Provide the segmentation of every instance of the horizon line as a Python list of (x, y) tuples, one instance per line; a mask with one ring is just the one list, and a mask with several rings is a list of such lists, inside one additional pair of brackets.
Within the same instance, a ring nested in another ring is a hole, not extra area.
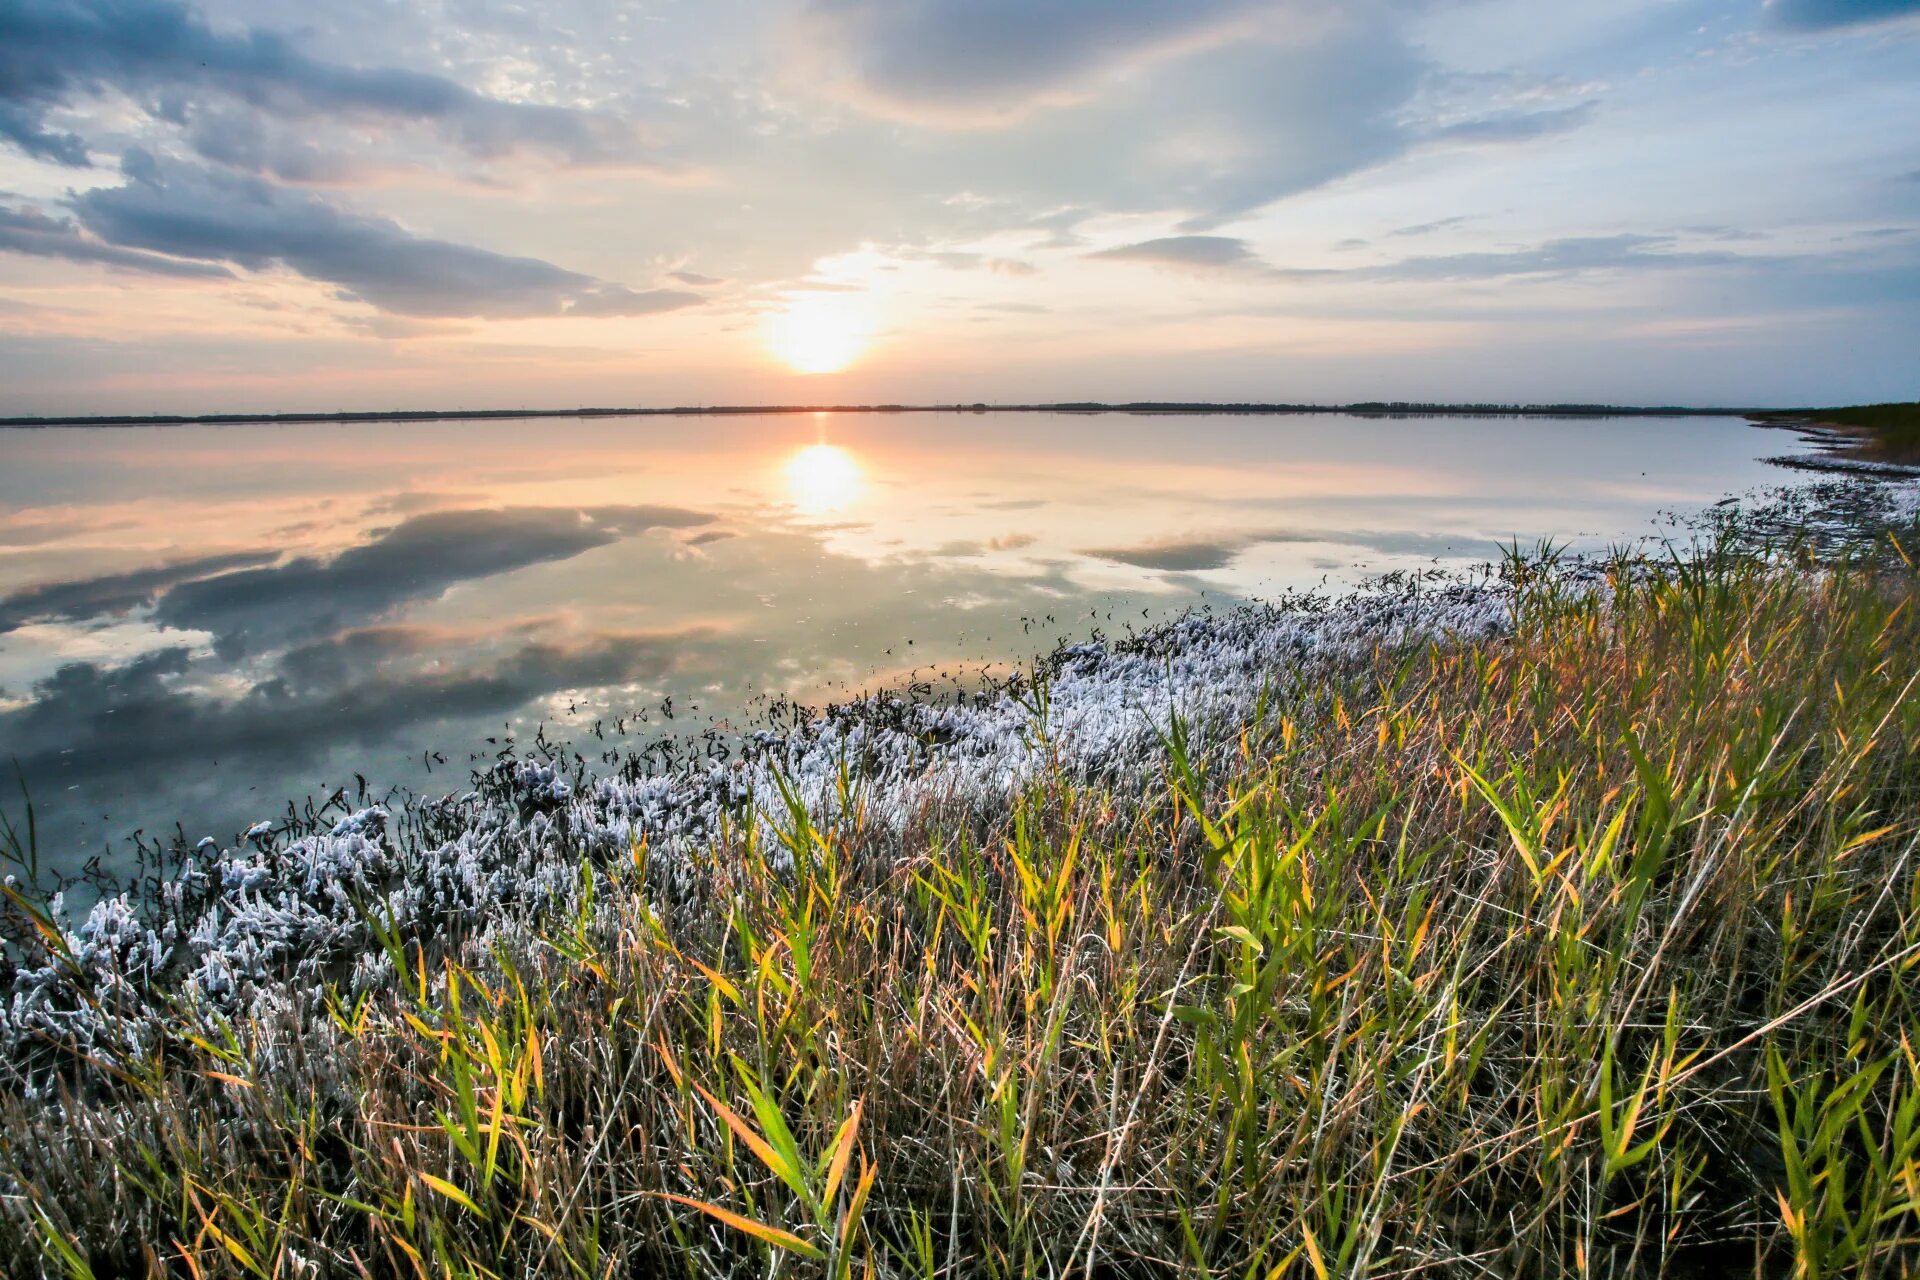
[(1291, 402), (1234, 402), (1135, 400), (1120, 402), (1081, 401), (996, 403), (987, 401), (898, 404), (705, 405), (548, 408), (443, 409), (177, 414), (30, 415), (0, 417), (0, 428), (95, 427), (157, 425), (260, 425), (317, 423), (406, 422), (547, 418), (747, 415), (949, 413), (1081, 413), (1289, 415), (1323, 413), (1351, 416), (1432, 415), (1607, 417), (1634, 416), (1706, 416), (1787, 417), (1824, 411), (1823, 407), (1640, 405), (1595, 403), (1368, 401), (1322, 404)]

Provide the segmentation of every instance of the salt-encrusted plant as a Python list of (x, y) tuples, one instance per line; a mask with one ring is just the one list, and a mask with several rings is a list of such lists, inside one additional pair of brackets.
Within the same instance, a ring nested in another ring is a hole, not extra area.
[(80, 926), (16, 885), (5, 1101), (0, 1103), (0, 1257), (11, 1274), (597, 1276), (626, 1274), (1123, 1275), (1911, 1275), (1920, 1250), (1920, 712), (1915, 578), (1898, 559), (1812, 571), (1712, 546), (1693, 554), (1578, 563), (1533, 554), (1478, 582), (1407, 581), (1359, 599), (1190, 619), (1127, 642), (1063, 651), (1033, 686), (938, 708), (891, 700), (766, 737), (748, 760), (653, 778), (587, 778), (511, 763), (429, 813), (374, 814), (189, 855), (152, 898), (104, 899)]

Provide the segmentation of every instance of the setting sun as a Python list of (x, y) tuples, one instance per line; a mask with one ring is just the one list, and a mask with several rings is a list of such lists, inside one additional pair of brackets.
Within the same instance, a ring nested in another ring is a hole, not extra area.
[(823, 374), (841, 371), (863, 354), (871, 339), (871, 319), (864, 308), (841, 297), (808, 297), (790, 301), (782, 311), (769, 315), (764, 332), (765, 342), (773, 354), (797, 372), (804, 374)]

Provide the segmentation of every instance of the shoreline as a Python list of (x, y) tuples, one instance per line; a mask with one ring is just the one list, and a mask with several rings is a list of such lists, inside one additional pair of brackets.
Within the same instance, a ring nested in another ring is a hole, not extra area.
[[(1916, 643), (1912, 561), (1786, 556), (1755, 514), (1718, 506), (1691, 519), (1693, 550), (1559, 558), (1547, 546), (1477, 575), (1401, 573), (1354, 590), (1192, 615), (1123, 639), (1062, 646), (1018, 682), (949, 704), (882, 694), (758, 736), (752, 757), (644, 776), (577, 774), (558, 758), (505, 760), (444, 800), (361, 808), (180, 849), (81, 916), (41, 890), (16, 847), (0, 930), (0, 1110), (16, 1207), (0, 1217), (0, 1258), (25, 1275), (60, 1241), (92, 1259), (134, 1257), (204, 1195), (203, 1217), (298, 1235), (311, 1274), (352, 1274), (370, 1239), (391, 1241), (385, 1275), (431, 1246), (500, 1258), (499, 1275), (538, 1276), (556, 1238), (628, 1258), (636, 1273), (766, 1274), (738, 1233), (812, 1252), (813, 1218), (763, 1226), (782, 1169), (841, 1169), (860, 1138), (856, 1207), (894, 1239), (920, 1230), (928, 1187), (977, 1187), (1024, 1149), (1040, 1154), (1046, 1229), (1065, 1239), (1117, 1185), (1116, 1224), (1164, 1255), (1188, 1202), (1224, 1203), (1234, 1134), (1278, 1127), (1299, 1153), (1259, 1167), (1309, 1172), (1240, 1215), (1249, 1238), (1270, 1239), (1321, 1168), (1377, 1170), (1380, 1134), (1486, 1208), (1442, 1217), (1423, 1184), (1375, 1230), (1418, 1222), (1399, 1249), (1425, 1247), (1439, 1222), (1464, 1256), (1523, 1215), (1485, 1151), (1528, 1157), (1551, 1122), (1575, 1171), (1634, 1178), (1607, 1129), (1617, 1041), (1649, 1110), (1640, 1149), (1703, 1171), (1700, 1193), (1675, 1210), (1636, 1183), (1659, 1238), (1708, 1252), (1782, 1198), (1766, 1147), (1768, 1082), (1836, 1079), (1849, 1132), (1891, 1132), (1919, 1029), (1899, 980), (1868, 981), (1920, 951), (1912, 844), (1919, 716), (1902, 658)], [(1837, 479), (1797, 487), (1810, 501), (1772, 512), (1801, 530), (1865, 539), (1913, 524), (1913, 492)], [(1164, 1062), (1182, 1073), (1140, 1117), (1142, 1155), (1098, 1166), (1120, 1098), (1144, 1095)], [(1578, 1247), (1630, 1258), (1644, 1235), (1603, 1204), (1575, 1223)], [(955, 1193), (943, 1210), (957, 1240), (1003, 1229), (994, 1201)], [(1759, 1151), (1749, 1162), (1702, 1167), (1694, 1150)], [(1528, 1257), (1565, 1255), (1549, 1215)], [(531, 1218), (527, 1206), (579, 1201), (579, 1213)], [(737, 1136), (770, 1170), (734, 1162)], [(716, 1215), (736, 1236), (691, 1231)]]
[[(1313, 591), (1188, 613), (1137, 632), (1067, 641), (952, 701), (887, 686), (846, 701), (787, 708), (758, 723), (737, 725), (741, 751), (723, 760), (671, 757), (646, 767), (643, 748), (610, 769), (569, 758), (566, 750), (525, 750), (476, 769), (453, 791), (338, 794), (302, 820), (291, 808), (225, 840), (183, 830), (136, 844), (139, 868), (133, 875), (52, 873), (62, 890), (91, 886), (86, 918), (59, 921), (79, 937), (131, 927), (169, 895), (151, 893), (172, 880), (175, 912), (183, 885), (220, 885), (274, 901), (266, 916), (230, 915), (188, 982), (217, 1004), (240, 993), (245, 956), (275, 955), (304, 967), (359, 922), (357, 911), (317, 890), (330, 882), (397, 890), (398, 918), (433, 931), (450, 920), (481, 921), (496, 909), (543, 909), (572, 891), (578, 853), (616, 862), (635, 841), (650, 850), (654, 865), (687, 867), (703, 845), (743, 822), (768, 840), (778, 836), (783, 782), (816, 813), (835, 814), (847, 800), (842, 766), (852, 765), (869, 819), (899, 837), (934, 810), (980, 818), (1004, 806), (1044, 768), (1063, 768), (1083, 782), (1139, 787), (1160, 767), (1173, 718), (1191, 719), (1201, 735), (1249, 715), (1268, 695), (1272, 672), (1297, 683), (1365, 670), (1376, 653), (1442, 642), (1484, 642), (1507, 634), (1515, 578), (1490, 563), (1443, 572), (1390, 573), (1333, 593)], [(1834, 558), (1914, 519), (1920, 504), (1896, 498), (1902, 487), (1851, 471), (1795, 488), (1758, 491), (1677, 518), (1670, 543), (1685, 536), (1747, 556), (1766, 556), (1794, 529), (1821, 558)], [(1572, 581), (1592, 581), (1605, 557), (1548, 560)], [(669, 888), (662, 903), (670, 914), (701, 909)], [(304, 944), (281, 936), (290, 918), (303, 918)], [(176, 918), (178, 939), (209, 924)]]
[(1778, 457), (1767, 460), (1790, 469), (1814, 472), (1844, 473), (1872, 480), (1896, 480), (1920, 477), (1920, 405), (1909, 401), (1884, 404), (1749, 414), (1749, 420), (1759, 426), (1794, 431), (1820, 451), (1801, 457)]
[(1034, 413), (1288, 416), (1330, 414), (1357, 417), (1545, 417), (1602, 419), (1620, 417), (1744, 417), (1757, 421), (1794, 412), (1750, 407), (1632, 406), (1597, 404), (1465, 404), (1367, 401), (1330, 405), (1275, 402), (1075, 401), (999, 404), (973, 403), (630, 407), (352, 411), (259, 414), (0, 416), (0, 429), (30, 429), (190, 425), (286, 425), (508, 420), (527, 418), (693, 417), (813, 414), (998, 413)]

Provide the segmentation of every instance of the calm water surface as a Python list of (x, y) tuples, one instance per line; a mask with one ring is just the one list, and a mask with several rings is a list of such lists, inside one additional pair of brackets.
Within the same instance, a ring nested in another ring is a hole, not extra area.
[(1802, 446), (1737, 419), (1601, 420), (932, 413), (0, 431), (0, 761), (16, 762), (37, 805), (44, 853), (68, 868), (141, 830), (221, 838), (302, 798), (367, 779), (439, 792), (461, 788), (472, 764), (541, 730), (587, 755), (665, 731), (744, 717), (768, 694), (818, 701), (872, 685), (1022, 660), (1063, 636), (1118, 630), (1190, 605), (1356, 579), (1369, 571), (1484, 560), (1513, 538), (1596, 546), (1654, 532), (1655, 517), (1788, 478), (1761, 459)]

